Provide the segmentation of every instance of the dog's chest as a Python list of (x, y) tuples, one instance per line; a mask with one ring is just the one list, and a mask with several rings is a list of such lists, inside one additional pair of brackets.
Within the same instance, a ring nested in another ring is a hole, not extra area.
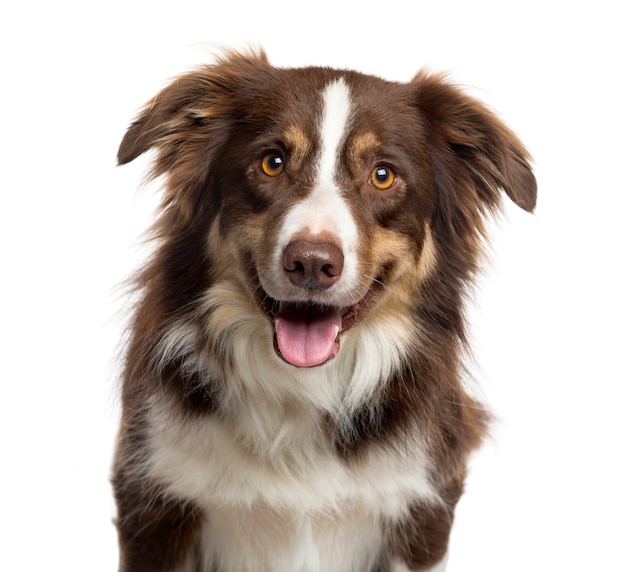
[(203, 529), (200, 549), (202, 565), (201, 569), (210, 570), (217, 568), (226, 572), (238, 572), (242, 570), (291, 572), (295, 570), (304, 572), (341, 571), (361, 572), (373, 569), (381, 550), (382, 538), (380, 522), (372, 514), (354, 507), (339, 514), (303, 514), (286, 511), (277, 511), (268, 506), (256, 505), (252, 507), (214, 507), (208, 515)]
[(313, 415), (281, 415), (262, 407), (263, 413), (253, 417), (253, 409), (248, 412), (245, 423), (234, 423), (212, 416), (182, 417), (164, 403), (158, 403), (151, 411), (148, 472), (181, 496), (208, 505), (222, 504), (251, 505), (260, 502), (276, 507), (287, 507), (304, 512), (333, 510), (347, 501), (356, 501), (372, 506), (393, 505), (405, 489), (422, 497), (434, 494), (428, 478), (429, 461), (426, 454), (417, 441), (410, 446), (404, 443), (402, 455), (390, 447), (372, 445), (358, 461), (348, 462), (337, 455), (321, 428), (322, 422)]
[[(264, 457), (230, 424), (211, 418), (181, 421), (161, 410), (152, 420), (153, 437), (151, 445), (150, 474), (167, 484), (169, 491), (178, 497), (191, 500), (203, 509), (204, 516), (201, 533), (199, 556), (202, 570), (240, 571), (244, 570), (321, 572), (327, 570), (364, 571), (374, 568), (383, 541), (381, 524), (384, 517), (395, 517), (402, 513), (409, 497), (418, 490), (423, 494), (431, 493), (422, 467), (416, 474), (409, 474), (408, 466), (390, 479), (389, 467), (383, 458), (375, 455), (358, 469), (339, 459), (325, 447), (313, 420), (302, 417), (282, 419), (281, 428), (257, 427), (268, 432)], [(257, 448), (264, 439), (258, 438)]]

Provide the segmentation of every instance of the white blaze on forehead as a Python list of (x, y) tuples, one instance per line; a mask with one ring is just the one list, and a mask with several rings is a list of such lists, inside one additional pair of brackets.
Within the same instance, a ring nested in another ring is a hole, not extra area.
[(355, 284), (357, 272), (356, 247), (358, 235), (357, 227), (347, 202), (343, 198), (336, 181), (336, 174), (342, 147), (349, 123), (351, 111), (351, 101), (349, 89), (344, 80), (340, 78), (327, 85), (323, 93), (323, 107), (319, 129), (319, 152), (316, 157), (316, 175), (314, 188), (308, 197), (293, 207), (286, 217), (280, 232), (277, 255), (281, 257), (284, 249), (295, 236), (302, 235), (313, 237), (317, 235), (333, 236), (344, 253), (344, 267), (341, 281), (333, 288), (340, 293), (346, 292)]
[(320, 191), (330, 193), (334, 187), (334, 177), (339, 158), (341, 148), (349, 118), (351, 105), (349, 90), (342, 78), (326, 86), (324, 94), (324, 107), (320, 133), (321, 149), (317, 184)]

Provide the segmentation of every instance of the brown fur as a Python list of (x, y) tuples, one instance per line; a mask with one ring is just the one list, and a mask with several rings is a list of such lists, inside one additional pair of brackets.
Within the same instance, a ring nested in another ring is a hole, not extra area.
[[(421, 570), (438, 562), (446, 552), (454, 508), (462, 492), (468, 456), (484, 436), (489, 415), (462, 389), (462, 360), (467, 344), (464, 310), (465, 294), (479, 266), (485, 230), (484, 216), (499, 209), (502, 189), (521, 209), (534, 210), (537, 186), (529, 166), (529, 156), (517, 138), (486, 108), (437, 75), (420, 73), (408, 84), (396, 84), (350, 72), (317, 68), (280, 70), (270, 66), (263, 54), (248, 56), (233, 55), (177, 79), (152, 100), (127, 131), (119, 150), (119, 164), (127, 163), (153, 147), (157, 152), (152, 175), (168, 177), (159, 218), (153, 229), (157, 247), (153, 258), (135, 280), (141, 295), (131, 326), (122, 391), (123, 417), (113, 480), (117, 502), (121, 558), (120, 571), (172, 571), (194, 556), (202, 511), (187, 500), (169, 496), (161, 484), (148, 480), (144, 465), (149, 430), (145, 412), (153, 394), (167, 395), (182, 416), (225, 415), (222, 396), (233, 358), (227, 346), (207, 335), (202, 351), (210, 351), (215, 370), (206, 378), (186, 370), (182, 359), (162, 364), (159, 353), (163, 334), (174, 322), (209, 319), (199, 310), (203, 293), (226, 273), (249, 294), (247, 303), (254, 304), (256, 252), (272, 240), (278, 226), (278, 214), (307, 194), (312, 176), (307, 165), (315, 149), (314, 134), (306, 132), (309, 91), (341, 75), (348, 79), (359, 113), (354, 126), (355, 139), (347, 142), (345, 180), (338, 182), (346, 188), (366, 178), (372, 156), (383, 151), (393, 158), (403, 177), (396, 191), (382, 198), (366, 185), (358, 188), (360, 200), (350, 199), (360, 227), (372, 229), (363, 235), (362, 255), (372, 270), (382, 268), (388, 291), (375, 292), (361, 319), (375, 320), (389, 311), (408, 316), (415, 325), (415, 348), (400, 370), (381, 382), (372, 400), (341, 420), (329, 415), (319, 423), (345, 463), (357, 463), (373, 443), (402, 448), (404, 432), (417, 425), (438, 470), (431, 476), (446, 506), (412, 505), (403, 521), (383, 523), (387, 545), (378, 559), (383, 570), (394, 557), (404, 560), (410, 569)], [(292, 178), (265, 183), (250, 170), (248, 152), (276, 139), (284, 140), (294, 158)]]

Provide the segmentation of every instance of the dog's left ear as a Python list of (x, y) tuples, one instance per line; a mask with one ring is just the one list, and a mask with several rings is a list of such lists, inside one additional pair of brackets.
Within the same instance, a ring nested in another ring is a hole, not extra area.
[(504, 190), (514, 203), (531, 213), (536, 205), (537, 185), (530, 164), (530, 155), (513, 132), (482, 104), (464, 93), (441, 76), (420, 72), (411, 83), (415, 96), (415, 102), (427, 122), (434, 147), (433, 167), (438, 186), (446, 196), (447, 209), (464, 210), (473, 208), (493, 210), (500, 204), (500, 189)]

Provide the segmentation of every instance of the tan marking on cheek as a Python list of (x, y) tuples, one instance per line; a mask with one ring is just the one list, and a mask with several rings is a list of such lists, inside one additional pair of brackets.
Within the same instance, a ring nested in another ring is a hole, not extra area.
[(367, 247), (367, 251), (371, 254), (365, 258), (369, 258), (375, 263), (381, 265), (387, 262), (407, 259), (410, 255), (409, 253), (410, 245), (405, 237), (391, 230), (379, 228), (376, 228), (371, 234), (371, 239), (370, 243)]
[(390, 237), (385, 240), (385, 249), (389, 254), (388, 260), (394, 261), (395, 271), (395, 275), (402, 278), (407, 284), (412, 284), (411, 288), (418, 288), (422, 281), (426, 279), (435, 269), (437, 262), (437, 253), (429, 223), (425, 223), (424, 228), (424, 237), (420, 254), (415, 260), (414, 247), (407, 237), (388, 231)]
[(293, 124), (292, 126), (288, 127), (284, 134), (285, 142), (290, 149), (292, 160), (298, 164), (302, 163), (309, 154), (312, 146), (309, 138), (306, 134), (303, 129)]
[(245, 223), (240, 224), (225, 237), (220, 231), (220, 214), (213, 223), (208, 233), (207, 246), (209, 254), (213, 263), (213, 272), (216, 281), (236, 278), (243, 283), (247, 283), (249, 278), (244, 269), (248, 261), (241, 258), (244, 253), (251, 253), (255, 261), (260, 255), (259, 250), (263, 248), (265, 241), (265, 228), (267, 223), (265, 215), (249, 216)]
[(410, 330), (410, 326), (407, 322), (411, 307), (415, 304), (415, 290), (418, 284), (414, 277), (415, 269), (414, 258), (411, 253), (411, 246), (406, 236), (401, 235), (388, 229), (376, 228), (372, 233), (365, 252), (366, 260), (370, 261), (370, 271), (364, 271), (370, 279), (374, 279), (384, 265), (393, 263), (391, 274), (385, 278), (385, 286), (380, 292), (380, 296), (370, 308), (366, 318), (375, 321), (381, 320), (386, 323), (393, 323), (398, 330), (397, 335), (402, 338)]
[[(435, 269), (437, 262), (437, 254), (430, 227), (427, 223), (424, 228), (424, 240), (421, 252), (416, 261), (410, 240), (405, 236), (386, 229), (376, 229), (369, 244), (367, 259), (370, 260), (373, 268), (379, 268), (386, 263), (393, 262), (393, 267), (392, 273), (387, 279), (384, 297), (381, 301), (387, 312), (393, 312), (400, 316), (413, 306), (418, 298), (421, 284)], [(378, 272), (374, 270), (368, 274)]]

